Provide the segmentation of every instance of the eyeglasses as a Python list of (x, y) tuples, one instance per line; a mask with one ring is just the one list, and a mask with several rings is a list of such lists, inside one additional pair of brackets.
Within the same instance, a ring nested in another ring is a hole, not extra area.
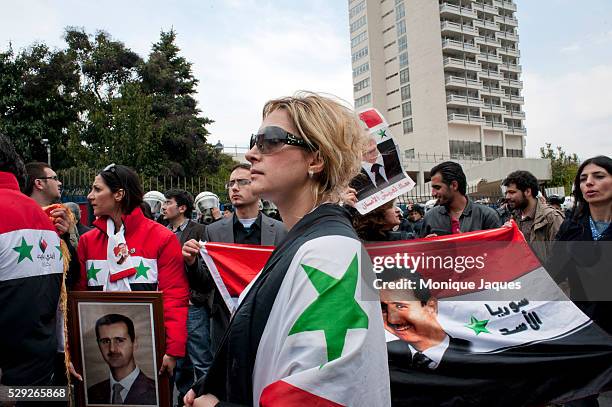
[(236, 183), (239, 187), (243, 187), (251, 184), (251, 180), (247, 179), (237, 179), (235, 180), (230, 180), (229, 182), (225, 184), (225, 188), (228, 189), (232, 188)]
[(55, 181), (59, 181), (59, 177), (56, 175), (53, 176), (39, 177), (38, 177), (35, 179), (46, 180), (51, 179)]
[(277, 126), (269, 126), (264, 128), (262, 133), (251, 135), (250, 146), (251, 150), (256, 145), (261, 154), (271, 154), (280, 150), (284, 144), (288, 145), (300, 147), (314, 152), (317, 148), (304, 140), (304, 139), (299, 138)]

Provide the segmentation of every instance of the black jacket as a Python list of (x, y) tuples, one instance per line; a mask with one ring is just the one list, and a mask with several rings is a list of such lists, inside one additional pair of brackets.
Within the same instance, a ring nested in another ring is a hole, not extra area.
[[(186, 267), (186, 273), (189, 285), (191, 302), (197, 305), (201, 305), (205, 304), (212, 288), (210, 281), (207, 279), (203, 279), (201, 275), (194, 268)], [(199, 242), (199, 241), (204, 240), (204, 237), (206, 226), (189, 220), (187, 225), (181, 234), (180, 241), (181, 247), (189, 240), (194, 239)]]
[(571, 298), (579, 308), (607, 332), (612, 333), (612, 295), (610, 270), (612, 263), (612, 226), (605, 231), (599, 241), (593, 241), (588, 214), (576, 219), (572, 216), (568, 217), (563, 223), (559, 229), (550, 259), (546, 267), (555, 280), (559, 282), (567, 280), (569, 284)]

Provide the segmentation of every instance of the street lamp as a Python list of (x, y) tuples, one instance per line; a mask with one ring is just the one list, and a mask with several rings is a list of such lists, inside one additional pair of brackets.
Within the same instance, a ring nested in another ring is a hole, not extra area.
[(45, 138), (41, 140), (41, 143), (46, 147), (47, 153), (47, 163), (50, 167), (51, 165), (51, 149), (50, 144), (48, 139)]
[(224, 146), (219, 139), (218, 141), (214, 146), (213, 148), (218, 152), (222, 152), (224, 148)]

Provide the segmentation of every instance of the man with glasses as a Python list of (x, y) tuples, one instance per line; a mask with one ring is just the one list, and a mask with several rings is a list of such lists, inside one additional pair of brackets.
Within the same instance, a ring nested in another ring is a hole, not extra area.
[(109, 378), (88, 388), (87, 397), (88, 404), (115, 404), (138, 405), (157, 405), (156, 389), (154, 380), (146, 376), (136, 364), (134, 354), (138, 345), (135, 334), (134, 324), (132, 320), (126, 316), (119, 314), (107, 314), (98, 319), (95, 326), (96, 338), (101, 355), (108, 366), (110, 373)]
[[(270, 218), (261, 212), (259, 208), (259, 197), (253, 194), (251, 190), (251, 177), (250, 164), (238, 164), (232, 168), (229, 181), (226, 185), (230, 201), (235, 210), (234, 215), (229, 218), (224, 218), (207, 226), (204, 235), (203, 241), (262, 245), (278, 245), (287, 233), (283, 223)], [(230, 314), (220, 295), (216, 292), (211, 275), (204, 262), (199, 255), (200, 246), (196, 240), (188, 240), (183, 247), (183, 255), (189, 270), (187, 274), (197, 272), (210, 281), (209, 305), (211, 310), (211, 344), (214, 353), (229, 322)]]

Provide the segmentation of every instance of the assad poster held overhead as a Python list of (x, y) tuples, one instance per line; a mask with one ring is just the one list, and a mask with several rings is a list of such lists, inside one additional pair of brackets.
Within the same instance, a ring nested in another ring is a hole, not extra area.
[(364, 153), (360, 173), (351, 182), (351, 186), (356, 190), (358, 202), (354, 205), (361, 215), (367, 213), (409, 191), (416, 185), (413, 180), (407, 176), (403, 168), (397, 147), (384, 117), (375, 108), (370, 108), (357, 113), (367, 129), (368, 139)]
[[(612, 338), (589, 319), (562, 293), (531, 251), (515, 224), (511, 227), (430, 239), (399, 242), (384, 242), (366, 245), (377, 277), (373, 282), (359, 282), (374, 285), (381, 298), (360, 298), (359, 301), (380, 301), (386, 333), (393, 405), (442, 406), (531, 406), (582, 398), (612, 386)], [(207, 263), (217, 264), (219, 289), (237, 294), (259, 270), (231, 266), (228, 257), (243, 257), (243, 265), (264, 263), (268, 248), (258, 252), (255, 248), (228, 244), (222, 245), (206, 243)], [(258, 262), (249, 262), (257, 256), (261, 257)], [(372, 292), (362, 287), (361, 293)], [(235, 284), (229, 290), (226, 284)]]

